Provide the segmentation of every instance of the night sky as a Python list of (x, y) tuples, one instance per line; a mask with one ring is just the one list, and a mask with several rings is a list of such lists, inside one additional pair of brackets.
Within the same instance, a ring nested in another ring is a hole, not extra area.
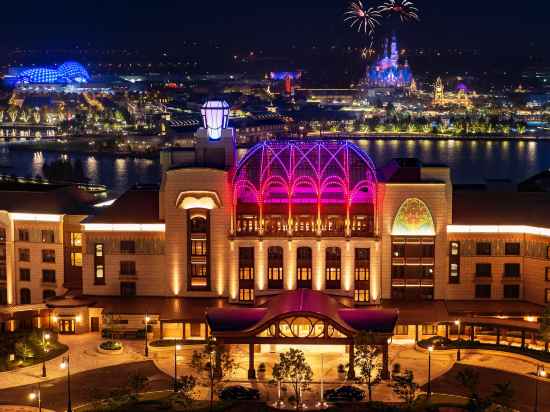
[[(210, 40), (246, 47), (284, 48), (292, 44), (300, 45), (337, 46), (361, 43), (361, 37), (348, 29), (343, 22), (343, 14), (349, 2), (342, 0), (298, 0), (258, 1), (242, 0), (225, 1), (213, 0), (110, 0), (66, 1), (25, 0), (2, 2), (3, 19), (0, 28), (3, 48), (21, 47), (42, 48), (75, 47), (124, 47), (177, 50), (184, 40)], [(547, 38), (550, 10), (550, 2), (545, 0), (512, 1), (474, 0), (453, 1), (417, 0), (416, 4), (421, 10), (422, 23), (399, 27), (398, 23), (385, 25), (388, 32), (397, 26), (408, 47), (479, 48), (497, 53), (550, 55), (550, 43)]]

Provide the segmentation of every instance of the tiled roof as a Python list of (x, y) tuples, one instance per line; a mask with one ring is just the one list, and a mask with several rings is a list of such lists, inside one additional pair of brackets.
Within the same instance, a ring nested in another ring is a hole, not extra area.
[(100, 210), (94, 215), (87, 218), (83, 223), (127, 224), (136, 224), (161, 223), (159, 212), (159, 192), (158, 188), (134, 188), (127, 191), (110, 206)]

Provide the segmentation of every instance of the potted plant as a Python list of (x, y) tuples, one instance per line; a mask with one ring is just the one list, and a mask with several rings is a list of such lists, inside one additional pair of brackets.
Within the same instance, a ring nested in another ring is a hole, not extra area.
[(401, 373), (401, 365), (398, 363), (394, 363), (392, 367), (392, 379), (395, 376), (399, 376)]
[(346, 372), (345, 368), (343, 364), (339, 364), (337, 369), (338, 377), (341, 380), (345, 380), (346, 376)]
[(258, 378), (259, 380), (263, 380), (265, 379), (266, 371), (266, 367), (265, 363), (260, 363), (258, 370)]

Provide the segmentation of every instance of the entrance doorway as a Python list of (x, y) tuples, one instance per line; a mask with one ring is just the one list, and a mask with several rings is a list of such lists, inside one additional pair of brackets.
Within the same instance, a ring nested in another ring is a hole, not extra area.
[(60, 319), (59, 322), (59, 331), (60, 333), (69, 334), (74, 334), (75, 332), (75, 320), (73, 319)]
[(91, 332), (99, 332), (99, 317), (91, 317)]

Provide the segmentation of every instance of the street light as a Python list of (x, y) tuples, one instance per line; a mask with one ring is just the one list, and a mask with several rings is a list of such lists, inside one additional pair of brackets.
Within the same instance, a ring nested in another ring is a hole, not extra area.
[(71, 394), (70, 377), (70, 358), (69, 354), (65, 357), (63, 357), (63, 360), (60, 366), (61, 369), (67, 369), (67, 412), (72, 412)]
[(534, 412), (538, 412), (539, 410), (539, 399), (538, 401), (539, 395), (539, 378), (545, 378), (547, 374), (543, 366), (537, 366), (537, 371), (536, 375), (537, 375), (535, 383), (535, 399)]
[(47, 350), (46, 346), (47, 342), (50, 338), (50, 337), (49, 333), (44, 333), (46, 332), (42, 331), (42, 346), (44, 354), (43, 353), (42, 373), (42, 377), (44, 377), (44, 379), (47, 375), (46, 370), (45, 357), (45, 353), (49, 351)]
[(174, 392), (177, 392), (177, 386), (178, 388), (177, 381), (177, 351), (181, 350), (181, 345), (177, 344), (175, 344), (174, 349)]
[(42, 411), (41, 406), (41, 391), (40, 382), (38, 382), (38, 386), (37, 390), (34, 391), (29, 394), (29, 399), (32, 401), (37, 401), (39, 412), (41, 412)]
[(431, 386), (431, 355), (435, 347), (431, 346), (429, 347), (428, 348), (428, 379), (427, 398), (430, 399), (431, 397), (431, 391), (432, 393)]
[(145, 318), (145, 357), (147, 357), (149, 356), (148, 345), (148, 324), (150, 320), (150, 318), (146, 313)]
[(459, 320), (455, 320), (455, 326), (456, 324), (458, 328), (458, 332), (457, 351), (457, 361), (460, 362), (461, 360), (461, 348), (460, 350), (461, 342), (461, 321)]

